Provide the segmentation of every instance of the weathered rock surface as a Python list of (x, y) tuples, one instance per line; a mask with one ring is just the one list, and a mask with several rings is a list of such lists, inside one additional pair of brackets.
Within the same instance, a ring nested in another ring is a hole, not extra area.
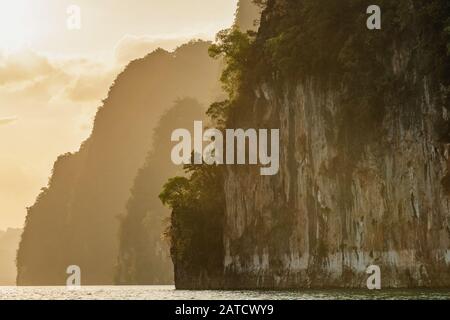
[(380, 136), (375, 143), (360, 146), (362, 150), (360, 157), (355, 158), (343, 152), (338, 139), (339, 92), (326, 91), (312, 79), (276, 90), (270, 84), (255, 88), (255, 101), (249, 119), (237, 121), (236, 125), (280, 128), (280, 173), (274, 177), (259, 176), (259, 169), (228, 167), (225, 188), (227, 209), (224, 240), (226, 254), (224, 263), (227, 287), (291, 288), (296, 287), (366, 287), (366, 268), (373, 264), (381, 267), (383, 287), (437, 287), (450, 286), (450, 215), (449, 198), (442, 181), (447, 172), (449, 144), (439, 141), (434, 129), (436, 121), (447, 120), (447, 114), (434, 97), (440, 93), (430, 88), (428, 78), (418, 80), (421, 89), (414, 99), (416, 106), (386, 106)]

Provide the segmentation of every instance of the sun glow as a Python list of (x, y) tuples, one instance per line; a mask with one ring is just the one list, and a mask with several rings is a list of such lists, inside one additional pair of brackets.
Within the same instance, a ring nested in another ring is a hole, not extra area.
[(31, 43), (33, 31), (31, 21), (32, 23), (32, 10), (28, 0), (0, 0), (0, 49), (4, 50), (8, 52), (17, 50), (30, 45)]

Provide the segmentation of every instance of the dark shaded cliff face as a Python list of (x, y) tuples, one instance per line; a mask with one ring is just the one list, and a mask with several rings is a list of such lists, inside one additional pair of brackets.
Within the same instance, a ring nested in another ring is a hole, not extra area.
[(450, 287), (450, 217), (448, 177), (449, 151), (448, 124), (450, 66), (447, 45), (450, 41), (445, 31), (450, 13), (448, 1), (380, 1), (383, 17), (383, 26), (381, 31), (368, 31), (365, 27), (365, 10), (370, 3), (362, 0), (347, 4), (329, 1), (302, 1), (276, 0), (268, 2), (254, 50), (258, 53), (245, 71), (253, 82), (242, 85), (238, 106), (231, 113), (228, 127), (280, 128), (280, 173), (273, 177), (261, 177), (257, 168), (227, 167), (225, 182), (226, 210), (224, 233), (224, 254), (225, 288), (366, 287), (366, 268), (371, 265), (380, 265), (382, 287)]
[(168, 109), (178, 98), (187, 96), (195, 98), (206, 106), (220, 92), (218, 84), (219, 63), (207, 57), (208, 42), (195, 42), (180, 47), (173, 53), (158, 50), (142, 59), (134, 61), (118, 76), (96, 117), (92, 135), (82, 145), (78, 153), (62, 155), (56, 162), (48, 187), (43, 189), (36, 202), (28, 211), (25, 227), (17, 257), (17, 284), (22, 285), (62, 285), (66, 283), (66, 268), (70, 265), (80, 265), (82, 276), (82, 284), (112, 284), (117, 261), (119, 216), (125, 213), (125, 207), (135, 177), (151, 147), (153, 130), (163, 111)]

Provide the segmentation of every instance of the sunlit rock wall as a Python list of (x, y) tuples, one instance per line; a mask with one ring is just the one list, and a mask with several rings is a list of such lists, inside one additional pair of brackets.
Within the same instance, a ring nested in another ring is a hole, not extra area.
[[(446, 110), (435, 102), (434, 96), (440, 93), (430, 88), (429, 80), (425, 78), (416, 83), (421, 89), (414, 98), (414, 105), (386, 106), (379, 137), (376, 142), (367, 145), (347, 146), (361, 149), (360, 156), (346, 154), (337, 138), (339, 128), (346, 124), (340, 122), (338, 92), (327, 90), (312, 79), (277, 89), (270, 85), (256, 86), (254, 94), (254, 105), (243, 115), (235, 118), (236, 127), (280, 128), (280, 173), (275, 176), (260, 176), (258, 168), (240, 167), (227, 167), (226, 190), (225, 262), (226, 286), (236, 288), (353, 287), (366, 287), (366, 267), (377, 264), (381, 269), (382, 287), (435, 287), (450, 286), (450, 214), (448, 194), (445, 190), (449, 145), (439, 141), (434, 129), (436, 121), (447, 120)], [(401, 66), (394, 64), (395, 72), (402, 72)], [(358, 137), (352, 137), (353, 143), (358, 143)]]

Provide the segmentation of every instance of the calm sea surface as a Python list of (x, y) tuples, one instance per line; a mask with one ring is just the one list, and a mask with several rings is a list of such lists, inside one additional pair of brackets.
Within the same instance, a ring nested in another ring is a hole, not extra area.
[(87, 286), (76, 289), (68, 289), (64, 287), (0, 287), (0, 300), (32, 299), (35, 300), (45, 299), (70, 300), (102, 300), (106, 299), (119, 300), (127, 300), (131, 299), (142, 300), (195, 300), (199, 299), (204, 300), (256, 300), (261, 299), (274, 300), (278, 299), (291, 300), (334, 299), (440, 299), (450, 300), (450, 290), (382, 290), (377, 292), (365, 290), (311, 290), (289, 291), (187, 291), (177, 290), (172, 286), (101, 286), (91, 287)]

